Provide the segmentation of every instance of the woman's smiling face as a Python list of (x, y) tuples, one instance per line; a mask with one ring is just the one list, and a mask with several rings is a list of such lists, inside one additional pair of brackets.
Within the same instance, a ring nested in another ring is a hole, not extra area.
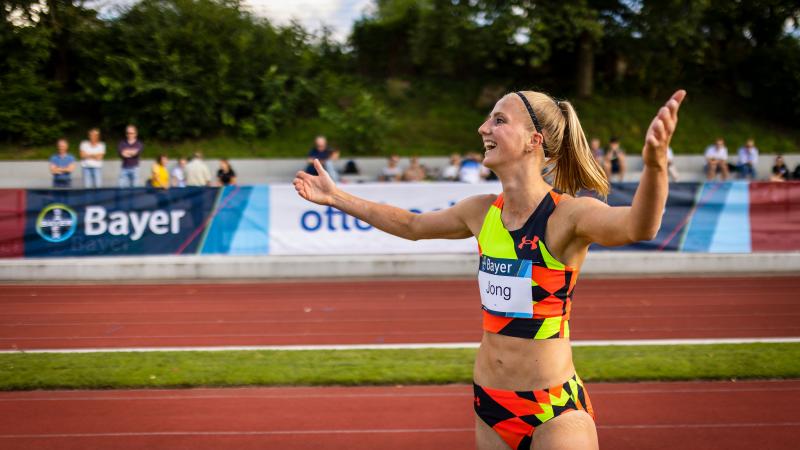
[(528, 129), (530, 118), (521, 109), (523, 104), (521, 100), (511, 95), (507, 95), (498, 101), (484, 123), (479, 127), (478, 132), (482, 136), (485, 152), (484, 166), (494, 169), (509, 162), (519, 162), (525, 154), (526, 147), (530, 145), (531, 133)]

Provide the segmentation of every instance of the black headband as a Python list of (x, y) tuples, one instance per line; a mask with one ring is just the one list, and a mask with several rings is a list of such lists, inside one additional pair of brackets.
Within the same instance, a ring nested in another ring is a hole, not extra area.
[(541, 126), (529, 102), (523, 93), (518, 91), (514, 93), (519, 96), (523, 102), (531, 118), (534, 125), (535, 129), (538, 133), (542, 134), (542, 146), (545, 151), (546, 156), (548, 155), (546, 144), (545, 144)]

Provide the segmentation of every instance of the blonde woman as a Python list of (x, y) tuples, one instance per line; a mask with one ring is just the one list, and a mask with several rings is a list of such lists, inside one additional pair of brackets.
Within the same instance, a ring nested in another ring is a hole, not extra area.
[[(502, 184), (502, 194), (470, 197), (445, 210), (420, 214), (362, 199), (338, 189), (316, 160), (319, 177), (299, 172), (293, 183), (300, 196), (312, 202), (335, 207), (386, 232), (412, 240), (437, 238), (458, 239), (477, 237), (480, 257), (478, 277), (483, 313), (483, 336), (474, 367), (474, 399), (477, 447), (481, 450), (507, 449), (574, 450), (599, 448), (591, 403), (572, 361), (569, 324), (573, 288), (591, 242), (615, 247), (654, 238), (659, 228), (668, 193), (667, 150), (677, 123), (677, 112), (686, 92), (677, 91), (659, 111), (648, 128), (642, 153), (644, 170), (631, 207), (612, 207), (591, 197), (573, 197), (582, 188), (606, 194), (609, 188), (606, 176), (594, 158), (572, 104), (532, 91), (510, 93), (501, 98), (478, 131), (486, 148), (484, 165), (496, 173)], [(552, 187), (541, 174), (544, 168), (552, 175)]]

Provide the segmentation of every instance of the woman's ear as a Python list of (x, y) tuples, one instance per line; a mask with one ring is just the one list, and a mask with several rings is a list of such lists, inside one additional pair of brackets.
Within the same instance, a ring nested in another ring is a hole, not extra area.
[(531, 152), (538, 147), (542, 147), (543, 137), (541, 133), (535, 132), (531, 134), (531, 136), (528, 143), (528, 152)]

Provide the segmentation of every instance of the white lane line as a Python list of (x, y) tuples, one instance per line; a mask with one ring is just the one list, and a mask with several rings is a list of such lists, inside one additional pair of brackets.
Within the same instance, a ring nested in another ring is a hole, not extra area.
[[(130, 401), (195, 400), (232, 400), (236, 399), (247, 400), (314, 399), (336, 398), (430, 398), (453, 397), (469, 399), (472, 395), (465, 384), (460, 390), (454, 392), (404, 393), (396, 391), (382, 393), (313, 393), (291, 394), (261, 394), (255, 393), (188, 395), (143, 396), (129, 395), (124, 396), (46, 397), (27, 397), (23, 396), (3, 397), (0, 393), (0, 403), (17, 402), (68, 401)], [(722, 394), (756, 392), (777, 392), (800, 391), (800, 386), (784, 386), (780, 385), (769, 388), (749, 388), (745, 387), (729, 388), (717, 388), (710, 386), (705, 389), (630, 389), (616, 391), (603, 391), (591, 390), (597, 384), (589, 384), (592, 398), (602, 396), (664, 394), (668, 395), (681, 394), (699, 394), (718, 393)], [(704, 382), (710, 384), (715, 382)]]
[(176, 431), (154, 432), (128, 432), (106, 433), (70, 433), (24, 434), (0, 435), (0, 439), (43, 438), (85, 438), (108, 437), (147, 437), (156, 436), (160, 437), (171, 436), (263, 436), (286, 435), (308, 435), (331, 434), (391, 434), (414, 433), (451, 433), (474, 432), (474, 428), (431, 428), (425, 429), (413, 428), (405, 429), (365, 429), (343, 430), (285, 430), (263, 431)]
[[(418, 343), (396, 344), (354, 344), (332, 345), (286, 345), (218, 346), (155, 347), (90, 348), (56, 349), (8, 349), (0, 350), (0, 354), (5, 353), (95, 353), (189, 351), (249, 351), (253, 350), (276, 351), (338, 350), (389, 350), (412, 349), (474, 349), (479, 347), (479, 342), (456, 342), (454, 343)], [(800, 337), (774, 337), (770, 338), (724, 338), (658, 339), (612, 340), (582, 340), (572, 341), (572, 346), (577, 347), (604, 346), (635, 346), (658, 345), (701, 345), (724, 344), (775, 343), (800, 343)]]
[[(392, 434), (415, 433), (473, 433), (475, 428), (407, 428), (405, 429), (365, 429), (343, 430), (285, 430), (263, 431), (179, 431), (145, 432), (88, 433), (58, 433), (36, 434), (18, 434), (0, 435), (0, 439), (26, 439), (59, 438), (134, 437), (204, 436), (208, 437), (219, 436), (269, 436), (284, 435), (363, 434)], [(597, 429), (640, 429), (689, 428), (757, 428), (780, 427), (800, 427), (800, 422), (758, 422), (756, 423), (720, 423), (704, 424), (690, 423), (668, 424), (654, 424), (650, 425), (642, 424), (598, 425)]]

